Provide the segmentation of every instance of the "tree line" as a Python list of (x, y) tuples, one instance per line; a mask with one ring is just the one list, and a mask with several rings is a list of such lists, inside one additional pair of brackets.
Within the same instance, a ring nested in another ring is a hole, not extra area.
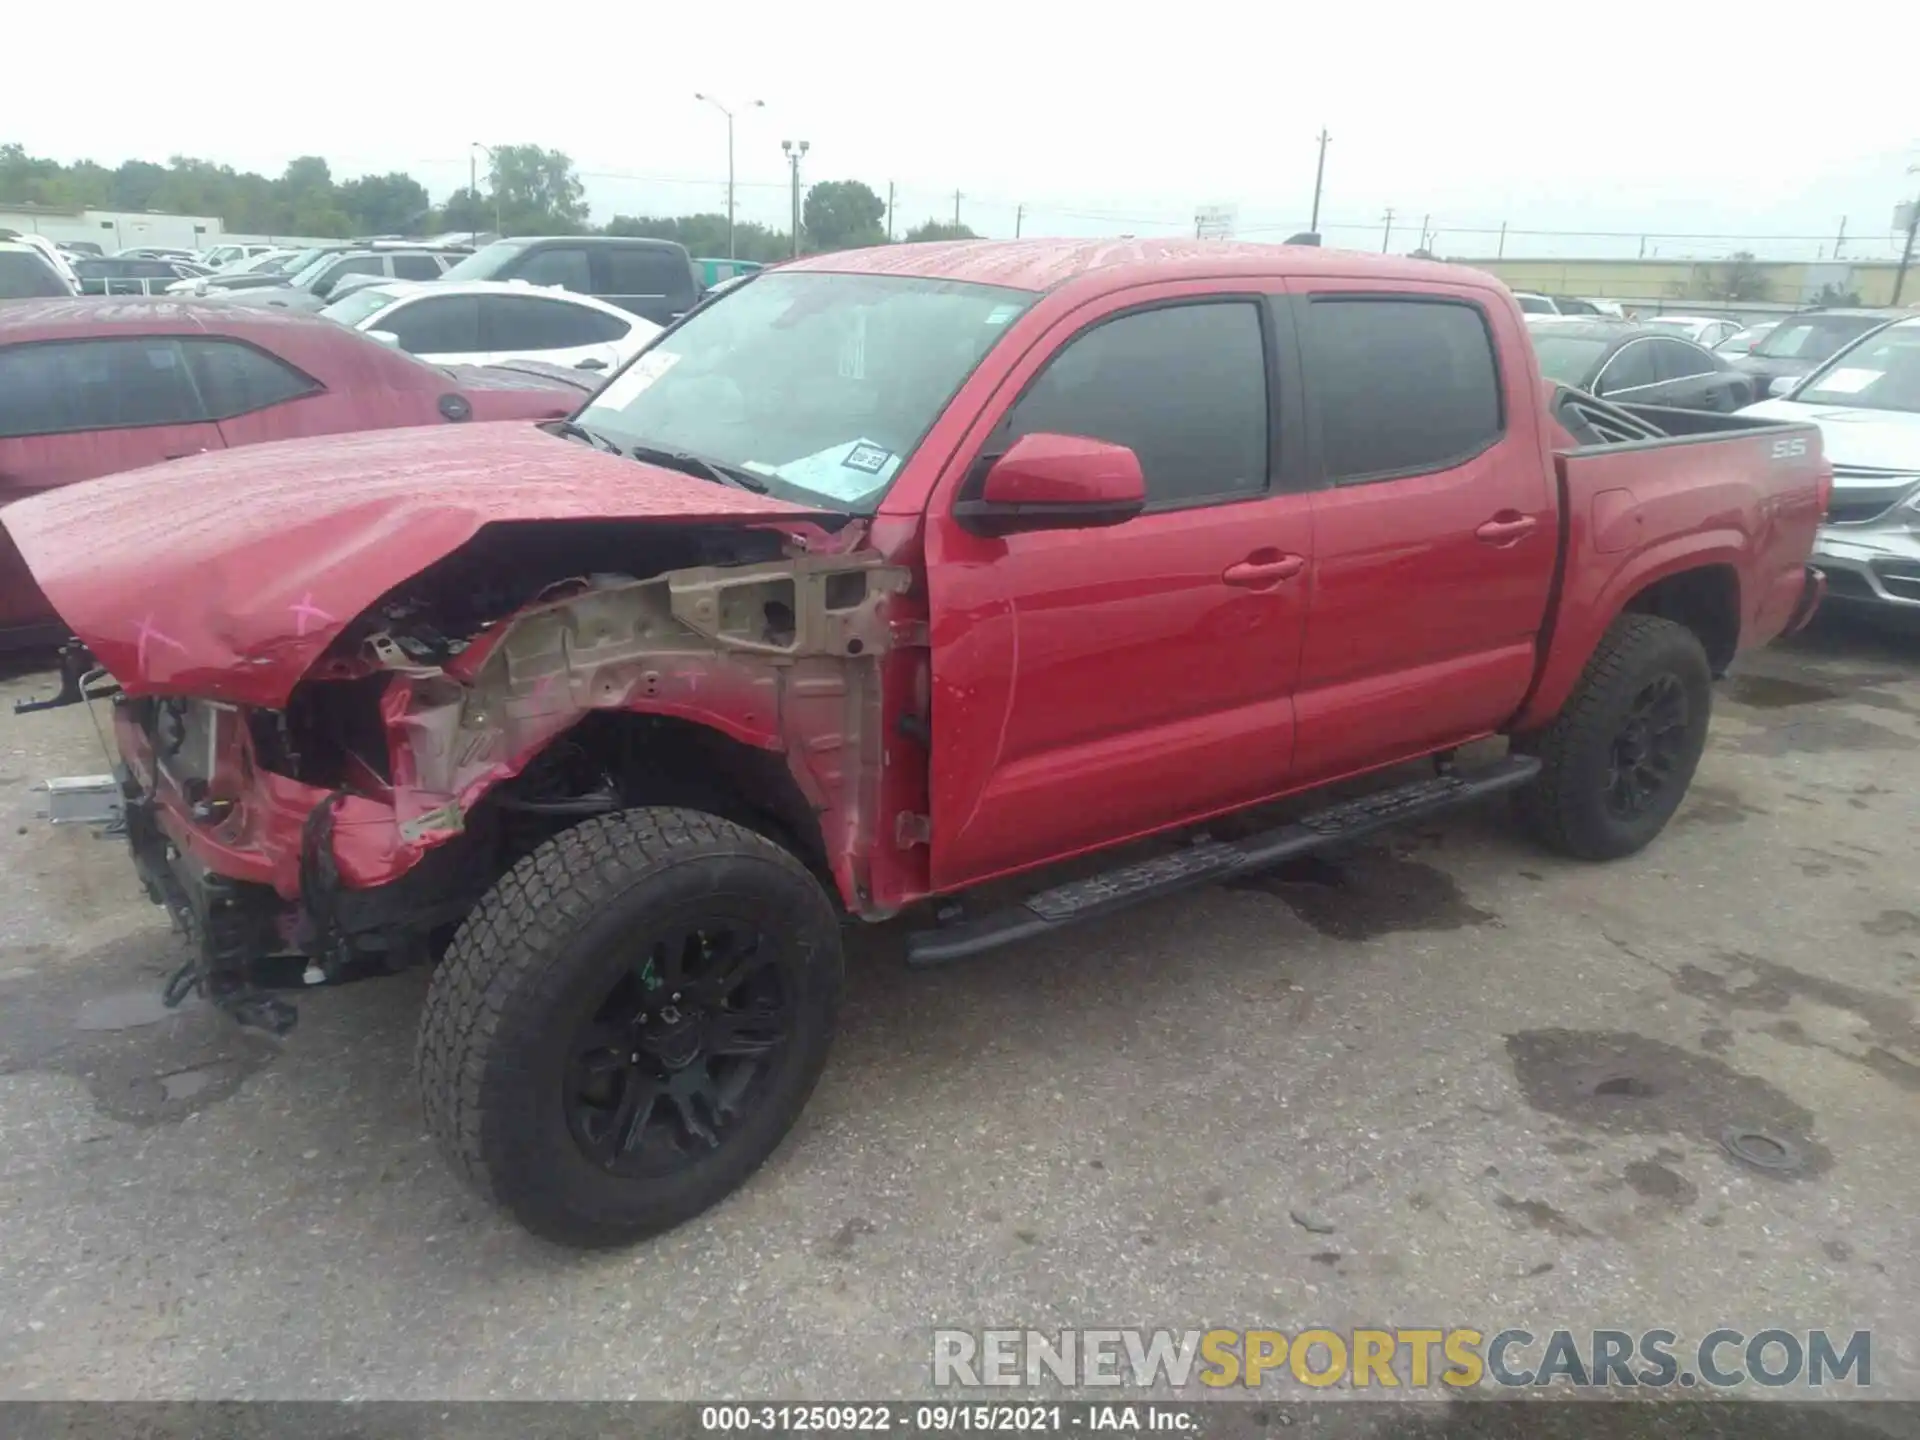
[[(216, 216), (231, 233), (323, 237), (485, 231), (513, 234), (600, 233), (674, 239), (699, 257), (728, 254), (727, 218), (719, 213), (666, 216), (616, 215), (603, 225), (592, 225), (583, 187), (570, 156), (532, 144), (499, 146), (492, 149), (484, 186), (462, 187), (437, 206), (420, 183), (400, 170), (337, 181), (323, 156), (298, 156), (275, 178), (192, 157), (174, 156), (164, 165), (132, 159), (111, 167), (86, 159), (69, 164), (31, 155), (19, 143), (0, 144), (0, 203)], [(805, 194), (800, 247), (806, 254), (887, 242), (885, 204), (873, 189), (857, 179), (817, 182)], [(735, 225), (734, 251), (743, 259), (765, 262), (787, 257), (794, 249), (791, 233), (751, 221)], [(974, 237), (968, 227), (929, 219), (903, 235), (907, 241)]]

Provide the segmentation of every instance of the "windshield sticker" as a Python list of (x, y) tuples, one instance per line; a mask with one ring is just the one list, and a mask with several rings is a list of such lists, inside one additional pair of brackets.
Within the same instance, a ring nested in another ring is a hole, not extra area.
[(1006, 324), (1019, 314), (1020, 307), (1016, 305), (1001, 305), (990, 312), (983, 323), (987, 326), (992, 327), (1002, 326)]
[(863, 442), (854, 446), (841, 462), (844, 467), (865, 472), (871, 475), (879, 475), (885, 468), (892, 453), (882, 447)]
[(644, 391), (681, 360), (682, 356), (678, 353), (666, 352), (656, 349), (643, 354), (618, 380), (623, 397), (634, 395)]
[(1885, 371), (1863, 368), (1838, 368), (1809, 388), (1825, 393), (1854, 394), (1867, 389), (1884, 375)]
[[(849, 447), (845, 442), (780, 465), (775, 473), (781, 481), (840, 500), (851, 502), (884, 488), (900, 465), (900, 457), (871, 439), (862, 436)], [(864, 451), (882, 457), (878, 469), (870, 471), (848, 465), (851, 458)]]

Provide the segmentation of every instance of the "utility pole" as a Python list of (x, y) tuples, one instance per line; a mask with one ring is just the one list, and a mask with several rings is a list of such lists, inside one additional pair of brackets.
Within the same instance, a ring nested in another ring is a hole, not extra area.
[(1020, 239), (1023, 225), (1024, 209), (1024, 202), (1016, 205), (1015, 230), (1015, 238)]
[(1429, 249), (1428, 238), (1431, 216), (1429, 212), (1423, 216), (1419, 249), (1424, 250)]
[(957, 189), (954, 193), (954, 216), (953, 223), (956, 228), (961, 224), (961, 203), (963, 196), (961, 190)]
[(1646, 235), (1641, 235), (1639, 245), (1639, 253), (1638, 258), (1646, 259), (1647, 239)]
[(1507, 222), (1503, 221), (1501, 225), (1499, 235), (1497, 247), (1496, 258), (1503, 258), (1504, 254), (1504, 245), (1507, 229)]
[[(727, 185), (728, 259), (736, 257), (735, 238), (735, 201), (734, 124), (735, 116), (733, 110), (713, 95), (697, 92), (694, 98), (712, 105), (725, 116), (727, 127), (728, 178)], [(764, 108), (764, 101), (756, 100), (751, 102), (749, 108)]]
[(1383, 218), (1384, 222), (1384, 229), (1381, 253), (1386, 254), (1389, 248), (1394, 216), (1394, 209), (1390, 206), (1385, 209)]
[(810, 147), (807, 140), (782, 140), (782, 148), (789, 161), (791, 176), (791, 255), (796, 258), (801, 254), (801, 214), (800, 161)]
[(895, 183), (890, 180), (888, 189), (886, 230), (888, 243), (892, 243), (894, 236), (894, 221)]
[(1838, 232), (1834, 244), (1832, 258), (1837, 261), (1841, 258), (1841, 252), (1846, 236), (1846, 216), (1840, 218)]
[(1890, 305), (1896, 306), (1900, 304), (1907, 272), (1911, 264), (1915, 246), (1916, 230), (1920, 228), (1920, 197), (1910, 203), (1907, 229), (1902, 254), (1896, 271)]
[[(491, 165), (498, 164), (495, 149), (481, 142), (470, 142), (470, 189), (476, 190), (473, 197), (477, 204), (477, 179), (475, 173), (473, 150), (477, 149), (487, 151)], [(495, 230), (496, 238), (504, 235), (504, 229), (501, 219), (501, 199), (497, 176), (490, 173), (490, 186), (493, 192), (496, 225)]]
[(1320, 210), (1326, 153), (1327, 146), (1331, 138), (1324, 125), (1318, 136), (1318, 157), (1309, 231), (1315, 233), (1319, 230), (1318, 218)]
[(475, 149), (470, 144), (469, 153), (469, 214), (470, 224), (469, 245), (477, 243), (477, 226), (474, 212), (477, 208), (477, 159)]

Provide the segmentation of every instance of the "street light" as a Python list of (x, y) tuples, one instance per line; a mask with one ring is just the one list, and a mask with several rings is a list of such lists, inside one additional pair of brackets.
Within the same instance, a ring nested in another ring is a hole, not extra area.
[[(470, 143), (470, 195), (477, 203), (477, 176), (474, 153), (475, 149), (487, 151), (490, 162), (490, 187), (493, 192), (496, 227), (495, 232), (497, 237), (501, 235), (503, 228), (501, 222), (501, 200), (497, 182), (492, 174), (491, 167), (496, 158), (495, 148), (478, 141)], [(477, 232), (470, 231), (470, 242), (477, 239)]]
[[(726, 117), (727, 125), (728, 149), (727, 214), (728, 224), (728, 259), (735, 259), (735, 176), (734, 153), (734, 111), (714, 95), (697, 92), (694, 98), (712, 105)], [(764, 101), (754, 99), (747, 108), (764, 108)]]
[(791, 255), (798, 258), (800, 251), (801, 209), (799, 168), (801, 159), (810, 149), (809, 141), (804, 140), (794, 141), (782, 140), (782, 148), (788, 159), (791, 173)]

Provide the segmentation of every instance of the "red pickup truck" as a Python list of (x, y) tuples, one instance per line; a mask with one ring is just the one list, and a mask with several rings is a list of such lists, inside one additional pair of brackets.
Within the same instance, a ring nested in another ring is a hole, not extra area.
[[(569, 421), (391, 432), (191, 458), (11, 506), (3, 519), (56, 607), (113, 679), (125, 827), (140, 876), (196, 943), (181, 981), (256, 1023), (291, 1023), (270, 988), (436, 962), (418, 1043), (426, 1114), (454, 1165), (537, 1233), (577, 1245), (618, 1244), (690, 1217), (742, 1182), (788, 1131), (823, 1067), (841, 994), (841, 926), (1132, 841), (1120, 864), (992, 911), (950, 901), (908, 947), (912, 964), (934, 965), (1502, 791), (1559, 851), (1601, 860), (1646, 846), (1679, 806), (1705, 743), (1712, 682), (1738, 652), (1805, 623), (1822, 590), (1807, 560), (1831, 481), (1814, 427), (1617, 407), (1543, 382), (1511, 294), (1479, 271), (1316, 249), (1227, 244), (1044, 241), (903, 246), (818, 257), (761, 274), (670, 329)], [(1198, 830), (1210, 818), (1432, 756), (1431, 772), (1313, 809), (1267, 833), (1227, 843)], [(1453, 752), (1493, 735), (1511, 738), (1505, 757), (1469, 772)]]

